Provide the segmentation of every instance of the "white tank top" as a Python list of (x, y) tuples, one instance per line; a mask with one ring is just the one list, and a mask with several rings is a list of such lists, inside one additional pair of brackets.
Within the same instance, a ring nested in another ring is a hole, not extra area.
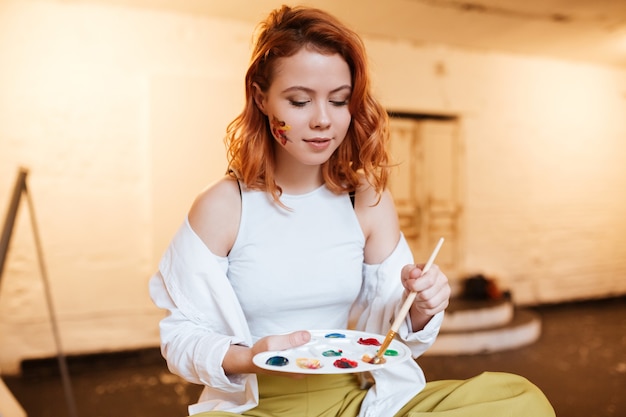
[(274, 203), (268, 193), (246, 190), (242, 185), (242, 213), (238, 236), (228, 258), (229, 262), (228, 275), (246, 316), (254, 340), (267, 335), (279, 334), (296, 330), (331, 329), (346, 328), (350, 309), (361, 288), (365, 239), (348, 195), (336, 195), (323, 186), (309, 193), (301, 195), (281, 195), (281, 202), (292, 210), (284, 209)]

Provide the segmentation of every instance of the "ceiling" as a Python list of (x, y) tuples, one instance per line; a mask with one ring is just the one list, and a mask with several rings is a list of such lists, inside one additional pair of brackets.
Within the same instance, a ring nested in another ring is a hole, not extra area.
[[(444, 44), (486, 51), (499, 51), (605, 64), (626, 68), (626, 0), (306, 0), (298, 2), (322, 8), (336, 15), (361, 34), (404, 39), (419, 43)], [(169, 9), (184, 12), (244, 20), (256, 23), (272, 9), (283, 3), (296, 4), (292, 2), (277, 0), (77, 0), (103, 2), (143, 7)]]

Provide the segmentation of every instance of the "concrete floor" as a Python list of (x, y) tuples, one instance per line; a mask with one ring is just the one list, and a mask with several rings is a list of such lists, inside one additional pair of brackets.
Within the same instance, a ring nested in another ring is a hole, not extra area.
[[(429, 380), (467, 378), (484, 371), (498, 371), (511, 372), (525, 376), (541, 388), (553, 404), (559, 417), (595, 417), (626, 416), (626, 297), (576, 303), (537, 307), (533, 309), (541, 315), (543, 326), (542, 336), (536, 343), (519, 349), (482, 355), (462, 356), (424, 356), (419, 361)], [(186, 405), (195, 401), (201, 389), (169, 374), (157, 348), (133, 352), (68, 358), (69, 367), (78, 416), (101, 417), (179, 417), (186, 416)], [(30, 417), (69, 417), (56, 359), (24, 362), (21, 376), (3, 376), (5, 382)]]

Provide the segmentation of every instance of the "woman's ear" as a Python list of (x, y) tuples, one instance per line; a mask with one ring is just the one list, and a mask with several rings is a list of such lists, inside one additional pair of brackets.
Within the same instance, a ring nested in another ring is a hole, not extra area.
[(255, 103), (261, 112), (267, 115), (265, 108), (265, 100), (266, 96), (265, 94), (257, 83), (253, 83), (252, 87), (253, 91), (253, 96)]

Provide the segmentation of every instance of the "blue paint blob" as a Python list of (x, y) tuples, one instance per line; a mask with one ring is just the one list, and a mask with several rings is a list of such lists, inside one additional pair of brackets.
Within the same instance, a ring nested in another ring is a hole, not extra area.
[(286, 357), (280, 356), (275, 356), (268, 358), (266, 362), (267, 365), (276, 366), (283, 366), (288, 365), (289, 361)]
[(344, 338), (347, 337), (343, 334), (339, 333), (331, 333), (326, 335), (325, 334), (325, 338)]
[(326, 357), (331, 357), (342, 356), (342, 350), (328, 350), (323, 352), (322, 351), (322, 355)]

